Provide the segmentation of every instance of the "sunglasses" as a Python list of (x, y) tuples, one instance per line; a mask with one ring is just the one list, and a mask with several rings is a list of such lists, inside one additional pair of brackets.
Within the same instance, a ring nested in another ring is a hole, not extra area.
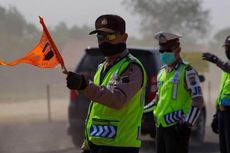
[(117, 34), (115, 33), (111, 33), (109, 34), (97, 34), (97, 37), (98, 41), (112, 41), (116, 39), (117, 38)]

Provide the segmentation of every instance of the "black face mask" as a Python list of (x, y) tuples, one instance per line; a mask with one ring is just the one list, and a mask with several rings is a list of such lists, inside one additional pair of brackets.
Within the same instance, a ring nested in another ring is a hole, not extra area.
[(225, 50), (225, 53), (228, 59), (230, 60), (230, 48), (229, 48)]
[(124, 43), (113, 44), (106, 42), (104, 42), (100, 44), (99, 47), (102, 52), (104, 56), (112, 56), (122, 52), (126, 49), (126, 44)]

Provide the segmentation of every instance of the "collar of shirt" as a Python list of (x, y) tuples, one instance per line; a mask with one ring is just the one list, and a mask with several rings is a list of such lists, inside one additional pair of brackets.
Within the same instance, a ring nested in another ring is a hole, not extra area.
[(105, 68), (109, 66), (114, 64), (115, 62), (124, 57), (129, 53), (128, 49), (126, 49), (121, 53), (110, 57), (106, 57), (105, 62)]
[(181, 58), (180, 59), (179, 58), (173, 66), (166, 66), (166, 71), (168, 72), (172, 72), (173, 70), (177, 70), (179, 67), (183, 62)]

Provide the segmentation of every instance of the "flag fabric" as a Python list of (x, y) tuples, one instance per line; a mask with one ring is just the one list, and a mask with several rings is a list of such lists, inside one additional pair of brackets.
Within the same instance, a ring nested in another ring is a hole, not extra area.
[(23, 63), (31, 64), (38, 67), (43, 68), (52, 68), (59, 64), (60, 63), (63, 69), (64, 68), (65, 70), (64, 62), (55, 44), (50, 35), (42, 18), (43, 17), (39, 17), (40, 19), (40, 23), (42, 24), (43, 28), (43, 33), (39, 42), (36, 46), (23, 57), (18, 59), (11, 62), (5, 62), (0, 60), (0, 65), (9, 66), (14, 66), (18, 64)]

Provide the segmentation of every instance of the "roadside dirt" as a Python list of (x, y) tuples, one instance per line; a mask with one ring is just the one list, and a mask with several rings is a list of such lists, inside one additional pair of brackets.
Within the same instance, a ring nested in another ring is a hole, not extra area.
[[(51, 123), (48, 119), (47, 104), (47, 100), (36, 100), (34, 101), (20, 102), (0, 103), (0, 135), (1, 133), (0, 142), (0, 153), (80, 153), (79, 149), (76, 149), (73, 145), (70, 138), (66, 132), (68, 124), (67, 114), (68, 102), (68, 98), (61, 99), (51, 99)], [(213, 111), (211, 107), (208, 111), (208, 117), (206, 133), (205, 143), (199, 145), (191, 144), (190, 149), (190, 153), (219, 153), (218, 144), (218, 136), (212, 133), (210, 127), (210, 123), (211, 115)], [(154, 142), (148, 137), (143, 137), (143, 144), (140, 153), (153, 153), (154, 147)]]

